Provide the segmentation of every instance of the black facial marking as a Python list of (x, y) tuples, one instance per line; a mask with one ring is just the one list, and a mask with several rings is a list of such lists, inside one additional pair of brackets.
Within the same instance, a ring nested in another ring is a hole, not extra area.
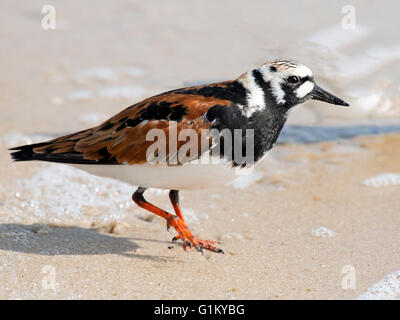
[[(265, 81), (260, 71), (254, 69), (252, 73), (256, 83), (259, 87), (261, 87), (264, 93), (264, 97), (266, 106), (268, 106), (272, 109), (275, 109), (280, 110), (285, 113), (285, 111), (282, 105), (278, 104), (276, 97), (272, 94), (272, 89), (270, 83)], [(286, 97), (283, 98), (286, 99)]]
[(262, 88), (264, 92), (265, 93), (271, 89), (270, 84), (265, 81), (260, 71), (256, 70), (253, 70), (252, 74), (258, 86)]
[(304, 83), (306, 81), (313, 81), (313, 78), (309, 76), (306, 76), (300, 79), (302, 80), (299, 82)]
[(307, 100), (307, 94), (304, 98), (299, 98), (297, 97), (295, 92), (304, 82), (309, 81), (313, 81), (312, 78), (311, 78), (307, 76), (303, 78), (295, 85), (294, 86), (291, 84), (283, 82), (281, 85), (281, 87), (285, 94), (285, 102), (284, 107), (288, 110), (292, 107), (301, 103), (302, 103)]
[(301, 78), (299, 82), (295, 84), (291, 84), (285, 81), (283, 81), (280, 85), (284, 93), (284, 97), (285, 103), (279, 105), (275, 97), (272, 93), (272, 89), (269, 83), (265, 81), (261, 73), (257, 70), (253, 70), (253, 75), (258, 86), (259, 86), (263, 89), (265, 96), (265, 101), (267, 106), (271, 106), (275, 109), (285, 113), (292, 107), (296, 105), (305, 101), (307, 99), (300, 99), (296, 96), (295, 91), (298, 87), (302, 85), (305, 81), (310, 80), (308, 81), (313, 81), (312, 77), (308, 76)]

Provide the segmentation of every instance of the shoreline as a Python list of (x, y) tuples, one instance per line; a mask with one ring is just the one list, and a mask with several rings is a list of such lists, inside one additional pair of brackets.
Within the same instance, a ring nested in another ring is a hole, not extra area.
[[(23, 208), (11, 213), (20, 203), (2, 198), (0, 233), (1, 284), (0, 297), (6, 299), (187, 299), (353, 299), (359, 297), (379, 297), (366, 293), (368, 288), (399, 269), (400, 256), (397, 252), (400, 202), (397, 184), (375, 187), (366, 186), (363, 182), (383, 173), (400, 173), (399, 155), (400, 134), (361, 137), (351, 140), (302, 145), (284, 145), (276, 147), (256, 169), (262, 176), (248, 184), (203, 191), (182, 192), (182, 209), (194, 233), (201, 238), (219, 240), (226, 254), (222, 255), (206, 252), (202, 255), (194, 250), (185, 253), (180, 245), (169, 241), (175, 232), (166, 232), (165, 222), (133, 206), (127, 206), (124, 213), (107, 216), (104, 205), (114, 206), (112, 199), (100, 193), (105, 202), (100, 206), (84, 206), (85, 198), (69, 199), (80, 207), (80, 214), (64, 214), (55, 219), (51, 212), (42, 212), (42, 217), (31, 215), (36, 210)], [(347, 266), (354, 267), (356, 278), (355, 289), (344, 290), (341, 283), (346, 275)], [(169, 208), (166, 192), (151, 192), (148, 197), (162, 207)], [(41, 284), (49, 273), (44, 268), (55, 271), (55, 289), (45, 289)], [(44, 202), (51, 201), (51, 192), (56, 186), (51, 186), (36, 197)], [(17, 169), (9, 163), (10, 171), (30, 172), (29, 166), (22, 165)], [(39, 172), (51, 170), (51, 166), (37, 166)], [(75, 187), (89, 183), (84, 176)], [(12, 187), (12, 179), (1, 183)], [(7, 155), (3, 154), (0, 159), (5, 164)], [(109, 188), (121, 187), (118, 181)], [(27, 190), (20, 190), (20, 200)], [(38, 182), (35, 178), (26, 187)], [(122, 194), (128, 200), (131, 194)]]

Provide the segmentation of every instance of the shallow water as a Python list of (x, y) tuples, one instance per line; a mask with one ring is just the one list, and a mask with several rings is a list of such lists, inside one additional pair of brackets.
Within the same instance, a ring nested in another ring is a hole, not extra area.
[(337, 127), (313, 126), (288, 125), (284, 127), (277, 143), (313, 143), (327, 141), (332, 141), (340, 139), (349, 139), (363, 135), (373, 135), (382, 134), (400, 131), (400, 125), (388, 125), (384, 126), (370, 125), (361, 125)]

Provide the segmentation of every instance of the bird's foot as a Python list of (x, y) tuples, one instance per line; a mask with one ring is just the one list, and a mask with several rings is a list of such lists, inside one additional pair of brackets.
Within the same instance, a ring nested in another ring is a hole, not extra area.
[(167, 228), (169, 229), (170, 226), (173, 226), (178, 233), (171, 241), (176, 241), (181, 238), (183, 242), (183, 247), (185, 251), (190, 250), (193, 246), (198, 251), (202, 252), (204, 249), (218, 253), (225, 253), (222, 249), (215, 247), (214, 244), (219, 244), (219, 241), (202, 240), (195, 238), (190, 230), (189, 230), (184, 221), (183, 221), (177, 217), (172, 218), (167, 220)]

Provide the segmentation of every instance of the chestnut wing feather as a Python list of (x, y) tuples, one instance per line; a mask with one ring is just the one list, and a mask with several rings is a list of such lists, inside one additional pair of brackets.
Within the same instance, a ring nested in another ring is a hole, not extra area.
[[(203, 117), (210, 108), (217, 105), (224, 106), (231, 106), (231, 100), (197, 94), (197, 90), (204, 88), (212, 88), (211, 85), (177, 90), (149, 98), (129, 107), (98, 126), (82, 131), (64, 136), (42, 143), (12, 148), (17, 151), (12, 153), (13, 159), (17, 161), (32, 160), (37, 160), (67, 163), (94, 164), (133, 164), (146, 162), (146, 150), (155, 141), (147, 141), (146, 137), (150, 130), (159, 129), (164, 132), (168, 142), (170, 121), (176, 123), (177, 134), (186, 129), (194, 129), (199, 138), (201, 129), (209, 129), (211, 124)], [(178, 141), (177, 150), (187, 141)], [(225, 83), (213, 85), (216, 88), (223, 88)], [(190, 89), (190, 94), (184, 91)], [(199, 149), (199, 155), (203, 152)], [(168, 143), (166, 147), (168, 153)]]

